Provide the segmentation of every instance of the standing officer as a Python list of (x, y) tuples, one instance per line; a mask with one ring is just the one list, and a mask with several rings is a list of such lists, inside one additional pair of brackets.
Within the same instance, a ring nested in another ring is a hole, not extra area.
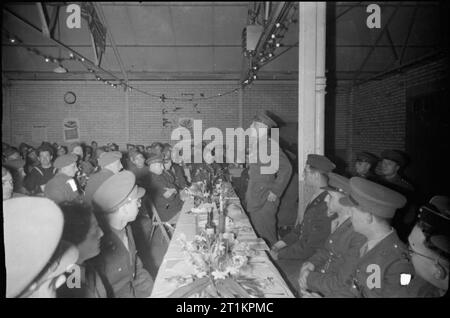
[(293, 230), (273, 245), (270, 253), (284, 272), (289, 280), (294, 286), (298, 286), (299, 273), (302, 263), (313, 255), (319, 248), (323, 246), (331, 231), (331, 224), (332, 218), (327, 215), (328, 208), (326, 200), (328, 192), (322, 188), (328, 185), (328, 178), (327, 174), (333, 170), (335, 166), (327, 157), (315, 154), (309, 154), (305, 165), (304, 174), (305, 184), (313, 189), (314, 193), (311, 201), (306, 207), (303, 221)]
[(58, 169), (57, 173), (47, 184), (44, 191), (44, 195), (58, 204), (67, 201), (69, 202), (74, 201), (81, 201), (81, 198), (79, 194), (77, 185), (74, 179), (74, 177), (78, 171), (77, 164), (78, 157), (74, 154), (67, 154), (59, 157), (55, 160), (54, 167)]
[(102, 185), (105, 180), (118, 173), (122, 170), (123, 166), (120, 160), (122, 156), (121, 152), (117, 151), (110, 151), (101, 153), (98, 159), (98, 163), (101, 168), (99, 172), (92, 174), (87, 182), (85, 193), (85, 199), (86, 203), (91, 204), (92, 202), (92, 198), (97, 189)]
[[(279, 167), (277, 172), (272, 174), (262, 174), (260, 169), (267, 164), (260, 163), (260, 155), (256, 163), (249, 163), (249, 180), (246, 195), (246, 206), (252, 223), (257, 234), (268, 242), (269, 246), (273, 245), (277, 240), (277, 236), (276, 215), (281, 197), (290, 179), (292, 171), (291, 165), (287, 157), (281, 149), (276, 141), (275, 149), (271, 149), (271, 153), (278, 150), (279, 158)], [(264, 111), (255, 117), (250, 127), (254, 129), (257, 133), (258, 141), (257, 139), (258, 147), (263, 139), (267, 139), (267, 146), (271, 143), (268, 135), (269, 129), (277, 125)], [(262, 134), (259, 133), (262, 127)]]
[(334, 296), (345, 297), (351, 296), (347, 287), (345, 281), (351, 273), (352, 264), (356, 264), (359, 257), (360, 249), (367, 239), (362, 235), (354, 231), (350, 218), (351, 217), (349, 209), (339, 203), (339, 200), (350, 193), (350, 188), (349, 179), (331, 172), (329, 174), (329, 185), (323, 189), (328, 191), (328, 195), (325, 200), (328, 207), (327, 216), (338, 215), (331, 223), (331, 233), (323, 247), (318, 249), (316, 253), (303, 264), (300, 273), (299, 285), (301, 290), (309, 290), (313, 292), (319, 293), (325, 297), (329, 297), (332, 293)]
[(100, 254), (92, 260), (103, 279), (109, 297), (120, 298), (149, 297), (153, 286), (153, 281), (150, 275), (143, 267), (142, 261), (136, 253), (136, 249), (132, 231), (129, 223), (135, 220), (141, 203), (141, 198), (145, 193), (145, 189), (138, 187), (135, 183), (136, 178), (132, 172), (124, 171), (116, 174), (105, 181), (94, 194), (93, 201), (97, 211), (104, 234), (102, 238)]
[(350, 181), (350, 195), (340, 199), (340, 203), (350, 208), (352, 214), (351, 219), (354, 230), (367, 238), (367, 242), (362, 246), (357, 263), (346, 283), (354, 296), (359, 297), (397, 297), (404, 294), (414, 273), (414, 269), (408, 258), (408, 251), (406, 247), (400, 240), (395, 230), (391, 227), (390, 222), (397, 210), (406, 204), (406, 198), (401, 194), (383, 186), (359, 177), (352, 177)]

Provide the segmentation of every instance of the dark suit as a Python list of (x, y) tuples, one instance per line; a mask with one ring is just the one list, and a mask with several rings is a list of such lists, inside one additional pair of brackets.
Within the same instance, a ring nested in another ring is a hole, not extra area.
[(350, 218), (337, 227), (335, 231), (328, 237), (324, 246), (318, 249), (316, 253), (306, 261), (313, 263), (315, 267), (314, 271), (310, 272), (307, 278), (307, 285), (309, 290), (319, 293), (326, 297), (332, 296), (347, 297), (351, 295), (345, 282), (352, 272), (352, 267), (356, 265), (360, 255), (360, 250), (367, 240), (364, 236), (354, 231)]
[[(277, 173), (267, 174), (261, 173), (261, 168), (270, 166), (270, 164), (264, 164), (260, 162), (258, 157), (258, 162), (249, 164), (249, 180), (246, 195), (246, 207), (253, 225), (257, 234), (266, 240), (272, 246), (277, 240), (276, 216), (281, 197), (285, 190), (289, 182), (292, 172), (292, 167), (287, 157), (277, 144), (279, 151), (279, 167)], [(269, 202), (267, 199), (270, 191), (278, 197), (274, 202)], [(268, 140), (268, 145), (271, 143)]]
[(113, 230), (104, 225), (104, 234), (101, 241), (101, 253), (96, 257), (92, 261), (101, 276), (107, 291), (108, 297), (121, 298), (132, 298), (134, 297), (141, 298), (150, 296), (153, 286), (153, 280), (150, 275), (143, 267), (141, 260), (136, 254), (136, 249), (131, 228), (128, 224), (125, 229), (128, 239), (128, 250), (119, 237), (116, 230)]
[(303, 222), (281, 240), (289, 244), (278, 252), (278, 258), (277, 263), (285, 274), (292, 285), (298, 290), (298, 281), (301, 265), (316, 252), (318, 248), (322, 247), (331, 232), (331, 224), (332, 218), (327, 216), (328, 207), (324, 200), (328, 193), (325, 190), (308, 205), (305, 211)]

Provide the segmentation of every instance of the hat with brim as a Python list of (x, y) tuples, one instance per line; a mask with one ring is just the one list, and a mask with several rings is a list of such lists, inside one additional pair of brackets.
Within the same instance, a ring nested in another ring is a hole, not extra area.
[(25, 161), (22, 159), (15, 159), (11, 160), (8, 160), (4, 162), (3, 166), (10, 169), (17, 170), (24, 167), (25, 165)]
[(404, 154), (401, 151), (397, 150), (387, 149), (389, 150), (384, 150), (381, 154), (381, 158), (384, 159), (390, 160), (395, 162), (401, 167), (405, 166), (406, 162), (406, 158)]
[(94, 194), (93, 199), (94, 203), (105, 213), (111, 213), (115, 211), (123, 205), (131, 201), (142, 197), (146, 193), (145, 189), (137, 186), (136, 183), (136, 177), (131, 171), (122, 171), (112, 176), (105, 181), (103, 183)]
[(347, 178), (332, 172), (328, 173), (329, 178), (328, 185), (324, 187), (321, 188), (328, 191), (341, 192), (339, 193), (349, 194), (350, 192), (350, 186), (349, 179)]
[(332, 162), (326, 157), (322, 155), (314, 154), (308, 154), (306, 164), (307, 164), (311, 167), (324, 173), (328, 173), (335, 169), (336, 167), (334, 163)]
[(163, 156), (159, 154), (156, 154), (152, 153), (150, 155), (146, 161), (146, 164), (150, 166), (151, 164), (156, 163), (163, 163)]
[(381, 185), (360, 177), (354, 177), (350, 179), (350, 194), (347, 196), (340, 199), (339, 202), (345, 206), (354, 206), (360, 208), (365, 211), (386, 219), (391, 219), (397, 210), (405, 205), (407, 201), (405, 197), (399, 193)]
[(59, 207), (51, 200), (46, 198), (30, 197), (20, 197), (3, 201), (4, 227), (5, 258), (7, 282), (6, 293), (6, 297), (14, 297), (21, 293), (36, 277), (44, 268), (54, 253), (59, 243), (62, 233), (64, 221), (63, 215)]
[(71, 154), (67, 154), (60, 156), (56, 159), (54, 163), (54, 167), (59, 169), (70, 165), (77, 162), (78, 158), (78, 156), (72, 153)]
[(362, 152), (357, 153), (356, 157), (356, 161), (367, 162), (373, 166), (374, 165), (378, 162), (379, 158), (375, 155), (369, 152), (364, 151)]
[(102, 167), (104, 167), (112, 163), (121, 159), (122, 157), (122, 153), (118, 151), (108, 151), (110, 152), (105, 152), (101, 153), (98, 159), (98, 164)]

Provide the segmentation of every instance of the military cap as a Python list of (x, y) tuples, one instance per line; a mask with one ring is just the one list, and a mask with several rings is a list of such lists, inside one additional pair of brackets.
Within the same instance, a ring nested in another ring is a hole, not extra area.
[(139, 155), (145, 156), (138, 150), (134, 149), (132, 150), (130, 150), (129, 155), (130, 159), (134, 159)]
[(324, 187), (322, 187), (322, 189), (330, 191), (334, 191), (341, 192), (346, 194), (350, 194), (350, 186), (349, 179), (345, 177), (335, 173), (329, 171), (328, 176), (329, 178), (328, 185)]
[(355, 206), (360, 207), (365, 211), (386, 219), (392, 219), (397, 209), (398, 209), (405, 205), (407, 201), (405, 197), (399, 193), (381, 185), (360, 177), (354, 177), (350, 179), (350, 195), (340, 199), (340, 203), (346, 206)]
[(10, 147), (12, 148), (9, 148), (3, 152), (4, 157), (7, 158), (12, 155), (14, 154), (18, 154), (20, 156), (19, 150), (16, 149), (16, 148)]
[(403, 167), (406, 163), (406, 158), (404, 154), (400, 151), (399, 150), (395, 150), (387, 149), (389, 150), (384, 150), (381, 154), (381, 158), (383, 159), (387, 159), (395, 162), (401, 167)]
[(379, 158), (375, 155), (369, 152), (364, 151), (362, 152), (358, 152), (356, 155), (356, 161), (361, 161), (370, 163), (373, 166), (378, 162)]
[(308, 154), (306, 164), (310, 165), (309, 166), (322, 172), (328, 173), (335, 169), (336, 167), (334, 163), (332, 162), (326, 157), (322, 155), (314, 154)]
[(442, 214), (448, 216), (446, 217), (450, 217), (450, 198), (446, 196), (441, 195), (437, 195), (430, 199), (429, 203), (435, 206)]
[(105, 152), (101, 153), (98, 159), (98, 164), (102, 167), (104, 167), (122, 158), (122, 153), (118, 151), (108, 151), (110, 152)]
[(262, 111), (255, 115), (255, 116), (253, 120), (255, 122), (259, 122), (264, 124), (268, 126), (268, 128), (276, 127), (277, 125), (277, 124), (274, 120), (269, 117), (266, 111)]
[(55, 160), (54, 165), (55, 168), (62, 168), (74, 163), (78, 160), (78, 156), (74, 154), (67, 154), (60, 156)]
[(157, 154), (151, 153), (146, 161), (146, 164), (150, 166), (153, 163), (158, 163), (156, 162), (163, 163), (163, 156), (161, 154)]
[(146, 190), (136, 185), (136, 177), (131, 171), (122, 171), (107, 179), (97, 190), (94, 194), (93, 200), (96, 205), (101, 208), (103, 212), (108, 213), (113, 212), (129, 201), (140, 198), (145, 194)]
[(24, 167), (25, 166), (25, 162), (24, 160), (20, 158), (21, 159), (17, 159), (9, 160), (5, 161), (3, 165), (8, 168), (11, 169), (16, 170)]
[(6, 297), (15, 297), (25, 289), (37, 276), (44, 268), (54, 253), (59, 243), (62, 234), (64, 222), (63, 214), (58, 206), (51, 200), (46, 198), (32, 197), (20, 197), (3, 201), (4, 229), (5, 257), (7, 280)]

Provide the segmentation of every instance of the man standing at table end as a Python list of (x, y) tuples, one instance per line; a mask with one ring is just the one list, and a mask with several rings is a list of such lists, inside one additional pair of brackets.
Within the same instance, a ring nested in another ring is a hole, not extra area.
[(264, 239), (271, 245), (277, 241), (276, 219), (276, 215), (280, 201), (280, 198), (288, 184), (292, 171), (291, 165), (287, 157), (279, 147), (278, 140), (273, 140), (268, 134), (268, 130), (278, 125), (264, 112), (260, 113), (254, 118), (250, 128), (254, 128), (252, 132), (257, 134), (252, 137), (257, 137), (256, 141), (258, 146), (258, 151), (261, 152), (260, 147), (262, 141), (267, 138), (267, 149), (269, 149), (269, 141), (274, 144), (276, 149), (270, 149), (271, 153), (278, 153), (278, 157), (279, 167), (275, 173), (264, 173), (263, 168), (267, 165), (261, 162), (261, 153), (255, 162), (250, 162), (249, 167), (249, 181), (246, 194), (247, 211), (257, 234)]

